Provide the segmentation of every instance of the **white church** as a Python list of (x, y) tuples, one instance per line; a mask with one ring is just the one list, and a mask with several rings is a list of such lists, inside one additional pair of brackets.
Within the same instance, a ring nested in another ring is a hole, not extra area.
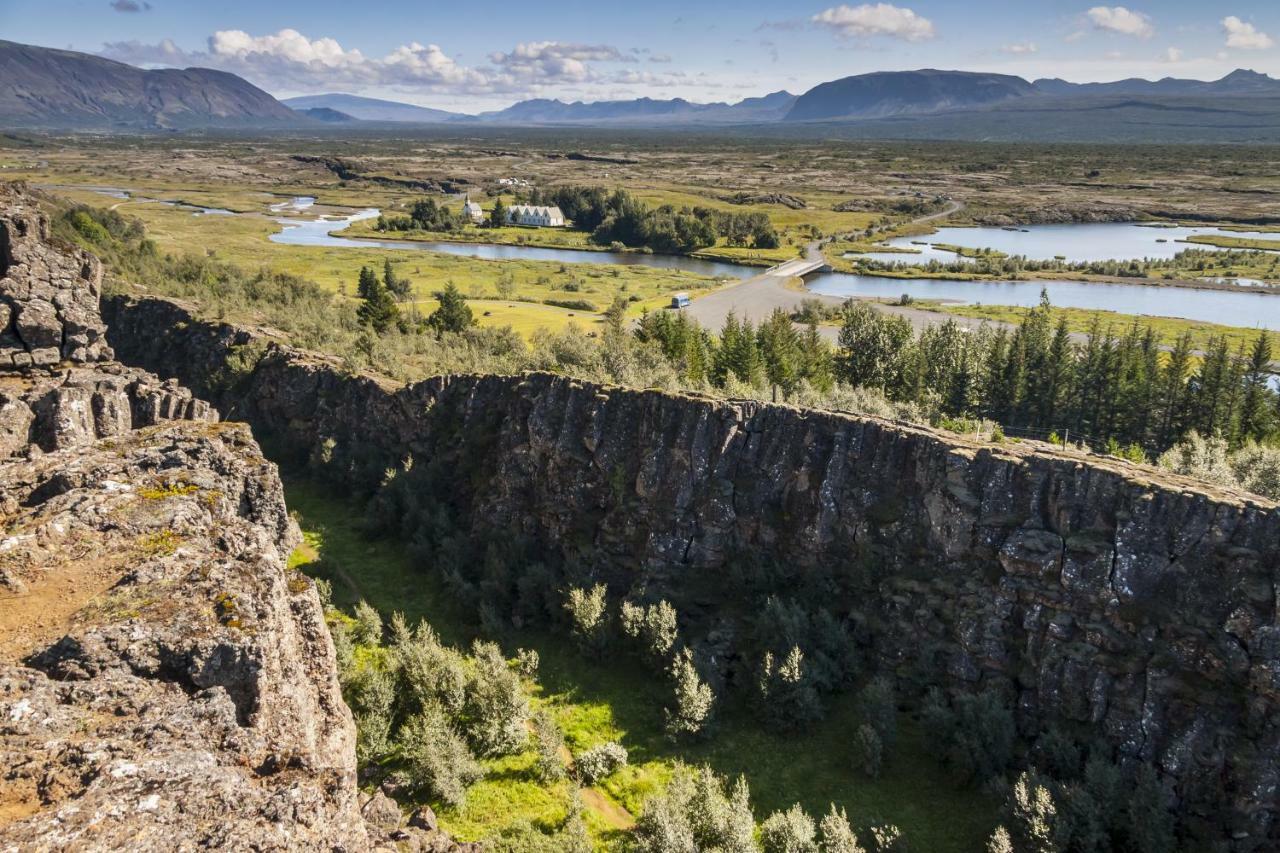
[(566, 226), (564, 216), (558, 206), (537, 206), (517, 204), (508, 208), (506, 216), (508, 223), (525, 226), (540, 227), (561, 227)]

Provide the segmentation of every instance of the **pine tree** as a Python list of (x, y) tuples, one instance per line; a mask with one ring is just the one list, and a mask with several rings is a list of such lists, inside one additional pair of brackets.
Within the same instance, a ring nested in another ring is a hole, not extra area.
[(370, 268), (362, 267), (357, 290), (363, 302), (357, 310), (357, 317), (362, 324), (370, 327), (379, 333), (384, 332), (399, 319), (399, 311), (391, 294)]
[(490, 227), (501, 227), (506, 225), (507, 207), (499, 196), (495, 201), (488, 222)]
[(1268, 404), (1268, 386), (1272, 353), (1269, 333), (1265, 331), (1260, 332), (1252, 347), (1244, 374), (1236, 443), (1241, 444), (1251, 440), (1260, 441), (1272, 431), (1272, 422)]
[(427, 318), (427, 323), (439, 334), (447, 332), (460, 332), (476, 324), (471, 310), (462, 294), (452, 282), (448, 282), (443, 290), (436, 295), (440, 306)]

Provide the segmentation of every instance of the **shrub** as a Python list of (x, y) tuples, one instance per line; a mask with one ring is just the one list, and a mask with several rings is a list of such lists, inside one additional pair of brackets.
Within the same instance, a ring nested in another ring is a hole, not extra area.
[(794, 805), (785, 812), (774, 812), (762, 824), (760, 830), (761, 847), (765, 853), (819, 853), (816, 841), (816, 829), (813, 821), (799, 805)]
[(837, 810), (833, 803), (828, 813), (821, 821), (820, 825), (821, 847), (822, 853), (865, 853), (850, 825), (844, 808)]
[(679, 634), (677, 612), (669, 602), (663, 600), (645, 607), (623, 601), (620, 615), (621, 627), (625, 635), (640, 642), (647, 657), (654, 663), (663, 664), (676, 646)]
[(604, 584), (597, 584), (588, 590), (575, 587), (569, 590), (566, 608), (569, 614), (575, 638), (584, 651), (597, 652), (605, 647), (607, 639), (606, 590)]
[(466, 698), (463, 711), (464, 725), (468, 738), (481, 756), (496, 756), (510, 754), (519, 750), (526, 741), (526, 726), (529, 716), (528, 702), (516, 673), (510, 669), (496, 644), (477, 642), (473, 644), (472, 654), (474, 666), (466, 688)]
[(392, 655), (398, 666), (403, 692), (403, 701), (412, 712), (437, 703), (450, 714), (461, 714), (467, 697), (467, 678), (461, 655), (441, 644), (434, 632), (426, 622), (421, 622), (411, 634), (401, 615), (395, 614), (392, 619)]
[(410, 718), (401, 729), (397, 737), (400, 754), (408, 772), (410, 784), (418, 793), (439, 799), (452, 806), (460, 806), (464, 800), (466, 788), (484, 775), (482, 769), (474, 758), (461, 735), (454, 729), (444, 711), (438, 706), (430, 706), (422, 712)]
[(704, 733), (711, 716), (714, 704), (714, 696), (710, 686), (700, 679), (690, 651), (686, 648), (676, 659), (672, 668), (672, 676), (674, 683), (674, 706), (665, 710), (665, 724), (667, 733), (672, 737), (695, 736)]
[(550, 714), (544, 710), (540, 710), (533, 717), (533, 729), (536, 739), (538, 757), (535, 766), (536, 774), (541, 781), (549, 783), (563, 778), (566, 774), (562, 753), (564, 746), (564, 740), (560, 729)]
[(935, 687), (927, 695), (922, 713), (925, 729), (933, 741), (934, 751), (965, 781), (983, 782), (1001, 774), (1012, 762), (1015, 737), (1015, 728), (1012, 714), (993, 692), (960, 696), (951, 709), (940, 692)]
[(376, 646), (382, 642), (383, 628), (382, 620), (377, 610), (362, 599), (356, 606), (354, 614), (355, 623), (353, 629), (353, 640), (360, 645)]
[(854, 742), (856, 760), (861, 769), (871, 778), (878, 779), (881, 773), (883, 750), (882, 741), (875, 728), (869, 724), (863, 723), (855, 733)]
[(1058, 853), (1055, 838), (1055, 824), (1057, 816), (1057, 809), (1049, 789), (1030, 773), (1024, 771), (1016, 781), (1011, 792), (1010, 814), (1011, 836), (1020, 840), (1019, 849), (1032, 853)]
[(516, 667), (517, 671), (521, 676), (532, 679), (536, 677), (538, 673), (540, 662), (540, 657), (537, 650), (521, 648), (517, 650), (517, 662)]
[(865, 686), (858, 695), (858, 709), (865, 722), (873, 728), (884, 748), (892, 748), (896, 738), (897, 706), (893, 684), (886, 678), (878, 677)]
[(719, 851), (723, 853), (755, 853), (755, 824), (750, 802), (749, 788), (744, 777), (738, 777), (729, 796), (725, 795), (723, 783), (710, 768), (703, 766), (694, 777), (690, 796), (686, 809), (698, 849)]
[(701, 853), (689, 815), (689, 805), (693, 796), (693, 784), (688, 775), (678, 770), (662, 792), (647, 799), (633, 831), (633, 839), (638, 853)]
[(875, 853), (899, 853), (906, 849), (906, 841), (901, 831), (896, 825), (886, 824), (871, 827), (871, 832)]
[(1014, 849), (1011, 838), (1007, 830), (1002, 826), (998, 826), (988, 841), (986, 848), (986, 853), (1014, 853)]
[(799, 728), (822, 717), (822, 707), (816, 691), (806, 671), (803, 652), (795, 645), (780, 665), (775, 664), (772, 653), (766, 652), (757, 685), (762, 715), (769, 724), (782, 730)]
[(610, 741), (580, 753), (575, 759), (575, 766), (578, 776), (585, 785), (592, 785), (627, 764), (628, 756), (626, 749), (616, 742)]

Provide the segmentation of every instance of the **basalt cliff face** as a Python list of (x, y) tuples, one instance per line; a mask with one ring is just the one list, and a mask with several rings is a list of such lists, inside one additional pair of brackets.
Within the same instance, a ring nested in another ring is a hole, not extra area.
[[(1264, 850), (1280, 845), (1276, 790), (1280, 780), (1280, 631), (1276, 600), (1280, 566), (1280, 510), (1268, 501), (1095, 456), (1056, 452), (1044, 446), (974, 444), (954, 435), (899, 423), (778, 406), (594, 386), (549, 375), (444, 377), (402, 387), (342, 371), (336, 363), (281, 346), (268, 333), (200, 322), (179, 302), (120, 299), (109, 301), (113, 345), (131, 361), (182, 379), (352, 488), (375, 492), (389, 469), (444, 479), (457, 515), (479, 536), (514, 531), (563, 556), (591, 561), (620, 593), (640, 582), (672, 593), (726, 583), (733, 559), (749, 554), (833, 579), (833, 605), (843, 608), (870, 657), (907, 684), (938, 683), (954, 690), (997, 689), (1015, 703), (1024, 733), (1055, 722), (1103, 736), (1127, 759), (1155, 762), (1171, 799), (1218, 849)], [(408, 531), (415, 523), (412, 505), (385, 503)]]
[(0, 188), (0, 850), (367, 849), (370, 845), (355, 783), (354, 726), (339, 691), (334, 653), (314, 586), (286, 567), (286, 556), (297, 541), (275, 465), (263, 458), (246, 425), (219, 423), (216, 411), (180, 385), (114, 361), (97, 307), (101, 269), (95, 259), (50, 244), (47, 220), (27, 197)]

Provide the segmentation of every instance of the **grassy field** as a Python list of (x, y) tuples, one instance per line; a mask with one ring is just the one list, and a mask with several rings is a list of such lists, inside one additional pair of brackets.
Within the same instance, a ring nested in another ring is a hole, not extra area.
[(1215, 246), (1220, 248), (1280, 251), (1280, 239), (1270, 240), (1207, 234), (1199, 234), (1186, 237), (1186, 242)]
[[(1141, 325), (1154, 328), (1163, 344), (1170, 344), (1185, 332), (1191, 332), (1195, 348), (1202, 349), (1211, 336), (1225, 335), (1233, 348), (1243, 345), (1247, 349), (1257, 338), (1258, 330), (1172, 318), (1142, 316)], [(914, 307), (962, 316), (1016, 324), (1032, 309), (1010, 306), (972, 305), (953, 305), (922, 301), (913, 303)], [(1074, 332), (1086, 332), (1096, 317), (1105, 329), (1108, 324), (1116, 334), (1121, 334), (1134, 320), (1134, 316), (1108, 311), (1058, 307), (1054, 306), (1054, 316), (1066, 319), (1069, 329)], [(1274, 352), (1280, 352), (1280, 331), (1271, 331), (1270, 336)], [(1260, 317), (1260, 322), (1267, 320)]]
[[(253, 216), (195, 216), (189, 211), (155, 203), (127, 202), (116, 209), (144, 221), (149, 235), (164, 252), (203, 252), (251, 269), (259, 266), (296, 274), (342, 294), (353, 294), (360, 267), (368, 265), (380, 272), (385, 258), (390, 258), (397, 275), (412, 281), (417, 298), (425, 301), (447, 282), (453, 282), (474, 303), (473, 310), (482, 325), (511, 325), (526, 335), (542, 325), (555, 329), (574, 321), (591, 324), (600, 320), (600, 313), (555, 309), (542, 304), (545, 300), (586, 300), (604, 311), (618, 295), (628, 300), (631, 315), (668, 304), (671, 294), (682, 290), (695, 295), (708, 292), (721, 284), (716, 279), (692, 273), (641, 265), (579, 264), (524, 260), (488, 260), (424, 251), (390, 250), (374, 246), (367, 248), (293, 246), (270, 242), (269, 237), (281, 228), (272, 218)], [(103, 197), (90, 193), (85, 200), (102, 206)]]
[[(660, 710), (667, 694), (657, 679), (629, 657), (594, 662), (583, 657), (563, 637), (525, 633), (510, 640), (508, 654), (517, 645), (538, 650), (541, 661), (539, 680), (529, 684), (536, 707), (549, 708), (565, 732), (567, 745), (574, 752), (614, 739), (624, 744), (631, 764), (583, 793), (587, 824), (599, 849), (620, 849), (624, 826), (641, 810), (645, 798), (664, 783), (678, 759), (693, 765), (708, 764), (721, 774), (747, 776), (759, 818), (798, 801), (817, 818), (833, 803), (846, 808), (856, 828), (887, 821), (900, 826), (914, 849), (943, 853), (978, 850), (996, 821), (997, 802), (974, 791), (955, 788), (933, 760), (918, 724), (903, 715), (898, 745), (878, 782), (853, 771), (852, 733), (860, 721), (850, 694), (835, 702), (827, 719), (800, 737), (764, 734), (740, 708), (726, 708), (716, 733), (708, 742), (679, 749), (663, 735)], [(414, 565), (398, 542), (365, 540), (357, 526), (361, 512), (310, 481), (288, 480), (287, 499), (304, 532), (305, 542), (291, 561), (298, 568), (333, 582), (335, 603), (347, 609), (362, 597), (385, 614), (398, 610), (414, 621), (425, 617), (448, 643), (464, 645), (474, 637), (473, 614), (461, 613), (426, 567)], [(486, 838), (523, 821), (549, 827), (557, 826), (569, 809), (571, 790), (565, 783), (547, 787), (532, 781), (533, 751), (486, 763), (487, 777), (471, 789), (461, 809), (436, 808), (443, 825), (461, 839)]]

